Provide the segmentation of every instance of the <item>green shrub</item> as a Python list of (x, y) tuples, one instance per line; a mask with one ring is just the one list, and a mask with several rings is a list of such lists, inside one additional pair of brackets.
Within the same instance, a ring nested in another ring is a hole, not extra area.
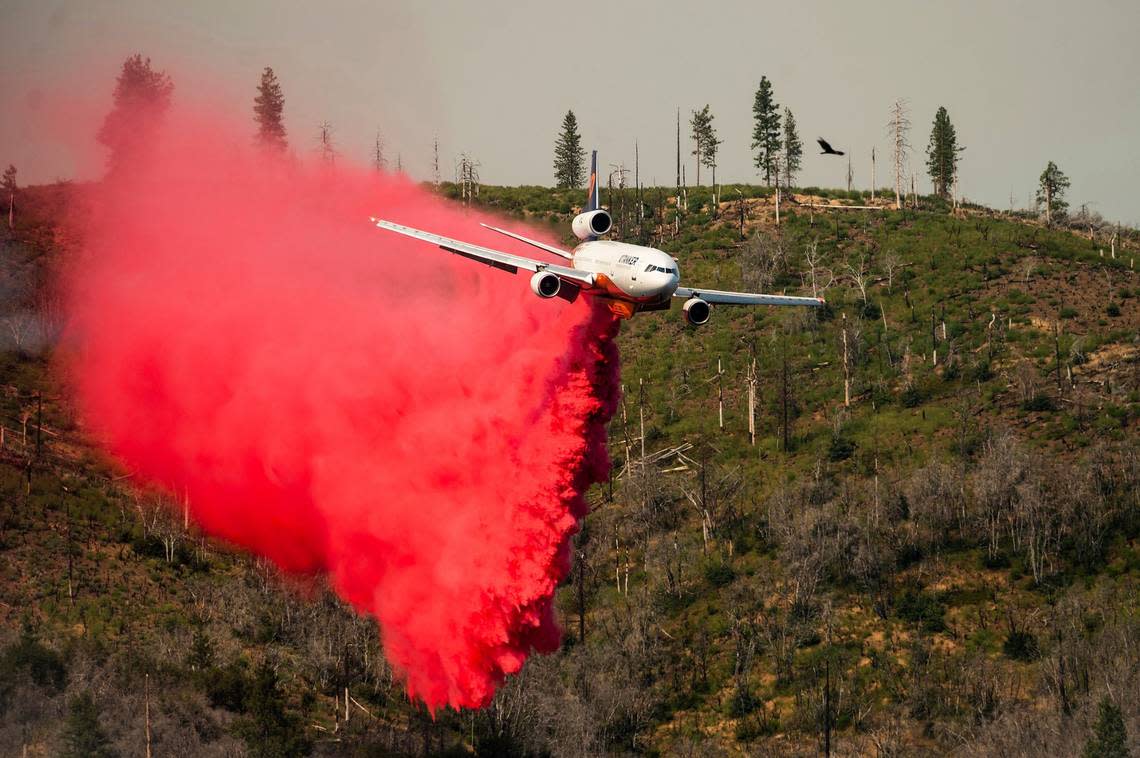
[(64, 725), (63, 736), (64, 749), (62, 755), (68, 758), (110, 758), (116, 754), (112, 747), (109, 739), (100, 726), (98, 706), (89, 692), (82, 692), (69, 701), (69, 713)]
[(303, 721), (288, 708), (285, 696), (280, 688), (277, 674), (268, 662), (263, 662), (257, 669), (249, 684), (245, 701), (246, 715), (234, 721), (232, 728), (234, 734), (245, 741), (249, 755), (254, 758), (279, 758), (308, 755), (312, 747)]
[(895, 613), (900, 619), (921, 624), (923, 630), (931, 633), (942, 632), (946, 628), (944, 619), (945, 605), (934, 596), (919, 590), (906, 589), (896, 598)]
[(736, 573), (730, 564), (723, 562), (709, 563), (705, 568), (704, 572), (706, 581), (712, 586), (717, 588), (725, 586), (731, 583), (736, 577)]
[(1120, 708), (1113, 703), (1107, 695), (1099, 702), (1097, 722), (1094, 727), (1094, 732), (1087, 743), (1082, 758), (1129, 758), (1128, 737)]
[(1121, 316), (1121, 310), (1119, 305), (1114, 302), (1110, 302), (1106, 309), (1106, 314), (1110, 317), (1115, 318)]
[(763, 737), (769, 737), (780, 732), (780, 723), (778, 717), (774, 715), (770, 715), (762, 709), (759, 711), (741, 719), (737, 724), (735, 731), (735, 739), (740, 742), (748, 742)]
[(900, 396), (900, 400), (904, 407), (911, 408), (917, 407), (925, 401), (925, 395), (919, 387), (912, 385), (903, 390)]
[(841, 434), (832, 435), (828, 453), (829, 461), (837, 462), (849, 459), (855, 451), (856, 443), (849, 438)]
[(990, 359), (984, 358), (978, 361), (974, 368), (970, 373), (970, 380), (976, 382), (989, 382), (994, 376), (994, 370), (990, 363)]
[(1003, 654), (1011, 659), (1026, 662), (1033, 661), (1040, 657), (1040, 651), (1036, 637), (1032, 633), (1016, 630), (1010, 633), (1003, 644)]
[(729, 703), (729, 715), (736, 718), (742, 717), (755, 711), (761, 704), (746, 685), (742, 685), (737, 687)]
[(1077, 315), (1077, 311), (1073, 308), (1067, 306), (1060, 309), (1059, 314), (1060, 319), (1074, 319)]
[(987, 550), (982, 556), (981, 562), (983, 567), (992, 570), (1005, 569), (1010, 567), (1010, 561), (1009, 556), (1002, 551), (992, 556)]
[(1021, 404), (1022, 409), (1029, 412), (1051, 412), (1056, 410), (1056, 404), (1054, 399), (1050, 395), (1039, 394)]
[(203, 672), (201, 680), (208, 699), (213, 707), (222, 708), (237, 713), (243, 712), (245, 708), (245, 703), (249, 682), (243, 666), (237, 663), (230, 663), (223, 667), (212, 667)]

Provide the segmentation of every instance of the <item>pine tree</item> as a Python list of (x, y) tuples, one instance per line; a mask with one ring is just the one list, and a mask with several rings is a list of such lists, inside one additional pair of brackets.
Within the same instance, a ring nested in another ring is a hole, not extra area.
[(563, 120), (561, 133), (556, 143), (555, 150), (554, 169), (556, 182), (556, 186), (562, 188), (575, 188), (581, 186), (585, 177), (585, 152), (581, 145), (581, 139), (576, 118), (573, 111), (568, 111)]
[(1093, 735), (1087, 743), (1083, 754), (1085, 758), (1129, 758), (1130, 752), (1127, 746), (1127, 735), (1121, 711), (1108, 697), (1104, 697), (1099, 704), (1098, 716)]
[(113, 94), (113, 106), (97, 134), (98, 141), (110, 149), (109, 168), (115, 170), (121, 168), (128, 160), (153, 143), (154, 136), (170, 103), (174, 85), (167, 74), (152, 70), (150, 59), (137, 54), (125, 60)]
[(752, 150), (757, 150), (755, 166), (763, 172), (767, 184), (771, 185), (775, 158), (781, 148), (781, 138), (779, 106), (775, 102), (770, 81), (764, 76), (761, 80), (754, 99), (753, 110), (755, 124), (753, 132)]
[(62, 755), (66, 758), (110, 758), (116, 755), (110, 745), (110, 741), (100, 726), (98, 708), (90, 693), (84, 692), (71, 699), (69, 706), (69, 713), (65, 722), (62, 736), (64, 747)]
[(1055, 218), (1063, 218), (1068, 207), (1068, 203), (1063, 199), (1065, 192), (1070, 186), (1070, 182), (1066, 175), (1059, 169), (1053, 161), (1049, 161), (1039, 180), (1039, 187), (1036, 198), (1038, 202), (1045, 204), (1047, 224), (1052, 224)]
[(16, 176), (17, 178), (17, 169), (11, 163), (3, 173), (2, 184), (0, 184), (0, 191), (8, 197), (8, 204), (9, 208), (8, 217), (8, 222), (9, 228), (13, 228), (14, 216), (14, 196), (17, 189)]
[(187, 663), (192, 670), (198, 672), (204, 672), (213, 665), (214, 656), (213, 643), (206, 632), (200, 629), (194, 632), (190, 652), (187, 659)]
[(254, 101), (255, 120), (258, 126), (257, 140), (261, 145), (281, 151), (286, 148), (285, 129), (283, 122), (283, 106), (284, 100), (281, 87), (271, 67), (266, 67), (262, 73), (257, 95)]
[(696, 157), (697, 165), (697, 171), (696, 184), (700, 187), (700, 169), (702, 165), (713, 170), (715, 179), (716, 155), (721, 142), (717, 137), (713, 122), (714, 117), (710, 112), (710, 107), (707, 103), (701, 111), (694, 111), (690, 123), (692, 138), (695, 144), (692, 154)]
[(784, 108), (783, 144), (785, 187), (791, 187), (802, 164), (803, 145), (798, 135), (795, 119), (790, 109)]
[(940, 107), (936, 113), (927, 150), (927, 169), (934, 185), (935, 194), (943, 198), (948, 197), (956, 179), (959, 153), (965, 149), (957, 145), (956, 132), (945, 107)]
[(246, 742), (248, 754), (256, 758), (279, 758), (307, 755), (311, 747), (301, 720), (287, 710), (285, 698), (279, 689), (277, 673), (267, 662), (262, 662), (257, 668), (244, 702), (245, 716), (235, 723), (234, 732)]

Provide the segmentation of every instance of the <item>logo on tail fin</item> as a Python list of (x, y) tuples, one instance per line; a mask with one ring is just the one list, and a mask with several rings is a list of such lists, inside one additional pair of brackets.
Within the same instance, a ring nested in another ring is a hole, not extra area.
[(588, 192), (587, 201), (583, 213), (596, 210), (600, 207), (599, 200), (599, 189), (597, 181), (597, 172), (596, 161), (597, 151), (593, 150), (591, 156), (591, 170), (588, 185)]

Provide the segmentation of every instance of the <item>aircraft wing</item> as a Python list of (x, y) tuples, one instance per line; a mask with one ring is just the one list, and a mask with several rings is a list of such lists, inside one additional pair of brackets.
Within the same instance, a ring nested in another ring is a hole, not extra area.
[(823, 298), (733, 292), (680, 287), (674, 292), (674, 297), (683, 298), (697, 297), (711, 304), (748, 305), (798, 306), (821, 307), (826, 303)]
[(434, 244), (446, 251), (516, 274), (519, 269), (535, 272), (544, 271), (556, 274), (559, 278), (583, 289), (588, 289), (594, 286), (594, 274), (548, 262), (535, 260), (452, 239), (380, 219), (372, 218), (377, 227)]

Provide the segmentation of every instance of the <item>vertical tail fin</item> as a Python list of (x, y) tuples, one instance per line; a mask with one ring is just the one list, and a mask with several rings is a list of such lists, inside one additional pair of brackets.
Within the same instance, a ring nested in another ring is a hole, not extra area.
[(597, 168), (596, 163), (597, 151), (593, 150), (591, 154), (591, 168), (588, 186), (588, 195), (586, 205), (582, 212), (590, 212), (599, 208), (599, 190), (597, 178)]

